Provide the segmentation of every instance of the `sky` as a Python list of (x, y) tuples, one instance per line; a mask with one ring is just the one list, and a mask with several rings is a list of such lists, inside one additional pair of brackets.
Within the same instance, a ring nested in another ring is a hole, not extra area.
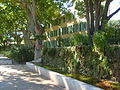
[[(120, 0), (113, 0), (110, 5), (110, 13), (114, 12), (116, 10), (120, 7)], [(120, 10), (118, 13), (111, 18), (111, 20), (120, 20)]]

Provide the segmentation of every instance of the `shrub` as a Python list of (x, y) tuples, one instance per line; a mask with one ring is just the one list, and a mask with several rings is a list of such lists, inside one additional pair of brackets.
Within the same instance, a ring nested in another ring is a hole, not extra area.
[[(117, 81), (119, 81), (120, 83), (120, 78), (118, 77), (120, 74), (119, 70), (120, 62), (119, 64), (120, 54), (120, 49), (119, 45), (120, 39), (119, 40), (120, 36), (119, 33), (120, 33), (119, 29), (115, 29), (114, 27), (106, 27), (104, 31), (105, 32), (96, 32), (93, 37), (95, 52), (100, 52), (97, 54), (99, 54), (102, 59), (101, 59), (102, 61), (100, 65), (101, 65), (104, 70), (108, 71), (108, 68), (110, 68), (109, 72), (110, 71), (111, 71), (111, 75), (108, 75), (114, 77), (115, 77)], [(106, 73), (105, 75), (107, 75)]]
[(109, 69), (107, 57), (106, 59), (105, 57), (100, 55), (99, 53), (92, 50), (91, 50), (89, 46), (82, 46), (84, 45), (77, 47), (61, 48), (47, 48), (46, 53), (44, 53), (44, 56), (43, 65), (47, 66), (46, 65), (54, 68), (58, 68), (63, 72), (73, 74), (79, 74), (83, 75), (92, 76), (98, 78), (107, 78), (109, 75)]
[(48, 56), (53, 57), (54, 57), (56, 53), (56, 49), (54, 48), (49, 48), (48, 51)]
[(8, 50), (4, 50), (6, 51), (0, 51), (0, 54), (2, 54), (7, 57), (9, 57), (10, 53)]
[(107, 39), (105, 35), (107, 33), (103, 32), (98, 32), (94, 34), (93, 39), (94, 45), (98, 50), (103, 52), (105, 48), (105, 46), (106, 48), (108, 44), (107, 43)]
[(34, 59), (34, 55), (33, 48), (28, 46), (23, 46), (17, 47), (15, 46), (11, 49), (10, 54), (10, 58), (11, 58), (15, 61), (19, 63), (22, 63), (30, 61)]
[(72, 46), (77, 46), (84, 45), (88, 45), (88, 38), (87, 34), (78, 34), (74, 35), (71, 39), (71, 42)]
[(118, 33), (118, 29), (117, 31), (114, 27), (105, 27), (105, 28), (104, 32), (96, 32), (93, 37), (93, 40), (95, 48), (97, 48), (100, 52), (104, 52), (108, 51), (110, 45), (113, 44), (117, 44), (119, 42), (118, 37), (115, 36), (117, 35), (116, 30)]
[[(88, 37), (87, 35), (83, 35), (79, 34), (73, 36), (71, 42), (74, 47), (55, 48), (50, 48), (44, 49), (44, 61), (43, 59), (44, 65), (46, 65), (54, 68), (58, 68), (63, 72), (73, 74), (78, 74), (95, 77), (97, 78), (108, 79), (112, 79), (113, 76), (116, 77), (117, 80), (120, 81), (119, 75), (120, 75), (119, 69), (120, 63), (119, 64), (120, 52), (120, 47), (112, 44), (110, 43), (112, 42), (110, 38), (113, 38), (115, 34), (115, 32), (114, 28), (106, 28), (104, 32), (96, 32), (93, 37), (94, 45), (96, 47), (90, 48), (90, 46), (88, 44)], [(114, 40), (113, 41), (114, 43)]]

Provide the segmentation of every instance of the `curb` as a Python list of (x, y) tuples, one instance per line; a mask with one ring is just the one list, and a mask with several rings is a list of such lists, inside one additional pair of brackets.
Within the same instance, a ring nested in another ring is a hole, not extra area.
[(37, 72), (41, 75), (43, 75), (47, 77), (56, 83), (56, 84), (61, 86), (67, 89), (68, 90), (103, 90), (103, 89), (93, 86), (89, 84), (85, 83), (81, 81), (76, 80), (69, 77), (67, 77), (61, 74), (48, 70), (41, 67), (33, 64), (34, 63), (28, 62), (26, 62), (26, 65), (33, 70)]

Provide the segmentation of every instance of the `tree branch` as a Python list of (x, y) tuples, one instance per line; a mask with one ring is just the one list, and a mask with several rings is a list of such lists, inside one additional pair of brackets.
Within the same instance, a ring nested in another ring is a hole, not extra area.
[(107, 20), (110, 20), (116, 13), (120, 11), (120, 6), (117, 10), (107, 17)]
[(109, 7), (110, 3), (114, 0), (106, 0), (104, 11), (103, 11), (102, 15), (101, 19), (102, 17), (101, 22), (101, 30), (104, 30), (104, 24), (106, 23), (107, 17)]
[(103, 18), (104, 20), (107, 16), (108, 10), (110, 3), (114, 0), (107, 0), (105, 4), (105, 7), (103, 13)]

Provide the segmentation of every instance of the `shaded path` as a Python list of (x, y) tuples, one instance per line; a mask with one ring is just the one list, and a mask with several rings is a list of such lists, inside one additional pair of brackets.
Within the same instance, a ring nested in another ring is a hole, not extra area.
[(12, 60), (11, 60), (8, 58), (3, 56), (5, 55), (1, 54), (0, 55), (0, 65), (11, 65), (12, 64)]
[(31, 71), (27, 66), (23, 65), (0, 65), (0, 90), (65, 90), (65, 89), (61, 87), (56, 85), (56, 84), (47, 78), (46, 78), (43, 76), (41, 76), (34, 72), (31, 72)]

